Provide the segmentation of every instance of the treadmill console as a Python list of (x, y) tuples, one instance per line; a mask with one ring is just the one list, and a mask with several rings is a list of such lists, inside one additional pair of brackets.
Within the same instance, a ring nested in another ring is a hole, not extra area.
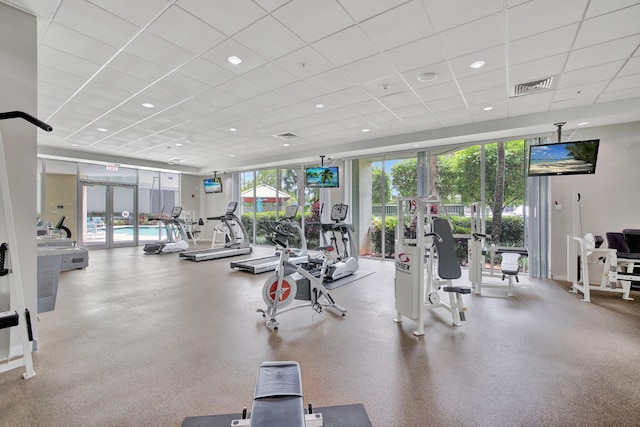
[(174, 206), (171, 213), (171, 217), (174, 218), (178, 218), (180, 215), (182, 211), (182, 207), (178, 206)]
[(348, 205), (341, 203), (333, 206), (331, 214), (331, 220), (338, 222), (344, 221), (346, 219), (348, 210)]
[(228, 204), (228, 205), (226, 213), (228, 214), (232, 214), (236, 210), (238, 202), (233, 201)]
[(286, 219), (293, 219), (297, 213), (298, 209), (298, 206), (296, 205), (286, 206), (284, 217)]

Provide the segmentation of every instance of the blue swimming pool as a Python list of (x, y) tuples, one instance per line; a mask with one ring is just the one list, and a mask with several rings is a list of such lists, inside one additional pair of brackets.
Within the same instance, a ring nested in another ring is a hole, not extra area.
[[(138, 231), (139, 238), (140, 237), (158, 238), (158, 226), (139, 226)], [(114, 229), (114, 234), (120, 236), (125, 237), (123, 236), (133, 237), (134, 230), (134, 226), (115, 226)], [(162, 228), (163, 236), (167, 235)]]

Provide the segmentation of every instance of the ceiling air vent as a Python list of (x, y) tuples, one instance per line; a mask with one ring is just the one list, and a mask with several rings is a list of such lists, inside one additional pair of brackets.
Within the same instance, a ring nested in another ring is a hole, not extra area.
[(512, 96), (517, 96), (544, 91), (552, 89), (552, 84), (555, 77), (549, 77), (544, 79), (535, 81), (517, 84), (514, 87), (514, 91)]
[(285, 133), (278, 134), (276, 135), (272, 135), (274, 136), (281, 139), (289, 141), (290, 140), (294, 139), (299, 138), (299, 136), (293, 133), (289, 132), (285, 132)]

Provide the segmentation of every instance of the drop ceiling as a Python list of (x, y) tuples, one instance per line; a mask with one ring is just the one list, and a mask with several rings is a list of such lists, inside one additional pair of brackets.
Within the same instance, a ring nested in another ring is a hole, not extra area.
[[(620, 0), (320, 0), (108, 0), (6, 0), (2, 1), (38, 17), (38, 117), (53, 125), (53, 133), (38, 131), (39, 153), (83, 159), (103, 159), (131, 164), (153, 164), (199, 174), (318, 161), (320, 155), (344, 158), (470, 142), (555, 133), (554, 122), (567, 121), (565, 128), (591, 127), (640, 120), (640, 2)], [(515, 96), (516, 85), (525, 85), (524, 94)], [(237, 66), (228, 62), (231, 55), (242, 59)], [(474, 61), (485, 61), (481, 68), (469, 67)]]

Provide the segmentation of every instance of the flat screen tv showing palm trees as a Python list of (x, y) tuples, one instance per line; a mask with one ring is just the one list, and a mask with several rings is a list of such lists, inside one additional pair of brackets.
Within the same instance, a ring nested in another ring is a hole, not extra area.
[(549, 176), (562, 175), (591, 174), (595, 173), (599, 143), (599, 139), (551, 144), (535, 145), (530, 146), (528, 176)]
[(328, 167), (314, 167), (305, 169), (305, 179), (306, 187), (317, 188), (335, 188), (339, 187), (339, 168), (336, 166), (332, 166)]

